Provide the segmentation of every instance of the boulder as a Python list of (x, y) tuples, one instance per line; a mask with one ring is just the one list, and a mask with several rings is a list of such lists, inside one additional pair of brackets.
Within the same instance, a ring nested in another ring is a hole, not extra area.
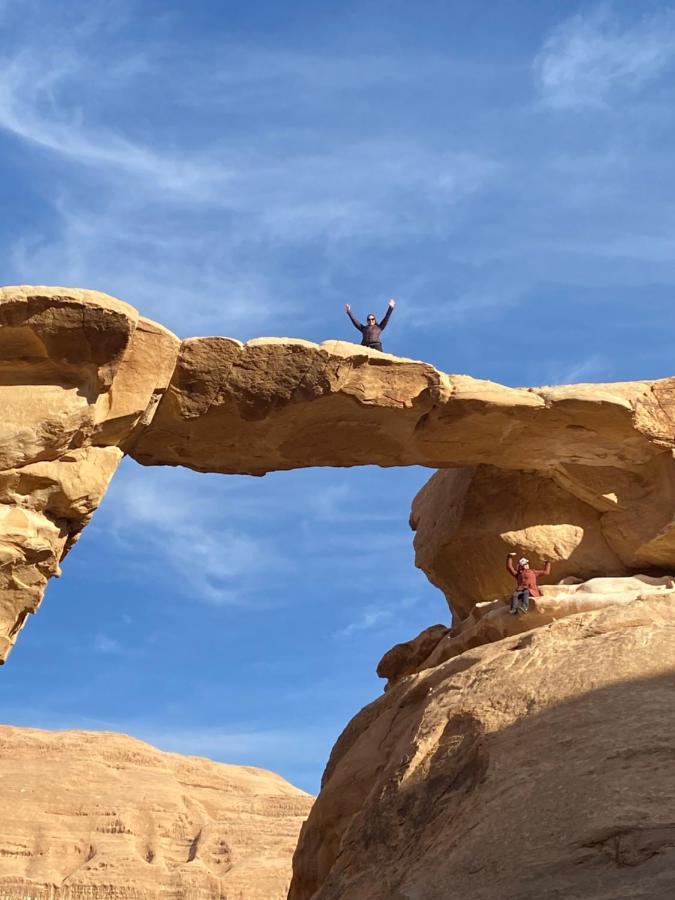
[(603, 575), (658, 574), (675, 570), (675, 462), (670, 451), (644, 465), (621, 469), (614, 467), (562, 465), (547, 472), (518, 471), (487, 466), (441, 470), (434, 474), (413, 501), (410, 522), (415, 534), (416, 565), (443, 591), (456, 621), (468, 616), (477, 597), (484, 599), (507, 596), (515, 585), (504, 564), (509, 551), (528, 557), (533, 567), (542, 568), (545, 560), (552, 561), (552, 575), (539, 579), (543, 583), (558, 582), (570, 576), (583, 580)]

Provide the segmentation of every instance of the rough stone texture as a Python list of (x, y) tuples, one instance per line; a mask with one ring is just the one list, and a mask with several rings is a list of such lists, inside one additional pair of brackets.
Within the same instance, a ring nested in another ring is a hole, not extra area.
[(0, 289), (0, 557), (0, 663), (5, 661), (29, 613), (36, 612), (48, 577), (59, 574), (59, 564), (95, 511), (127, 446), (132, 443), (136, 429), (148, 423), (172, 375), (180, 341), (161, 326), (143, 318), (129, 305), (97, 292), (63, 288), (17, 287)]
[(29, 615), (38, 609), (49, 577), (60, 574), (60, 563), (98, 506), (122, 456), (122, 451), (115, 447), (89, 447), (64, 453), (55, 461), (40, 461), (0, 472), (0, 663), (5, 661)]
[[(14, 287), (0, 289), (0, 650), (2, 664), (28, 613), (36, 610), (46, 582), (93, 513), (123, 452), (146, 464), (184, 465), (202, 471), (256, 474), (305, 466), (396, 465), (471, 466), (470, 470), (444, 471), (422, 491), (413, 511), (418, 563), (444, 592), (458, 618), (469, 614), (475, 595), (500, 594), (508, 586), (501, 556), (514, 545), (535, 557), (551, 557), (555, 579), (675, 569), (675, 380), (515, 389), (465, 376), (443, 374), (429, 365), (337, 341), (318, 344), (296, 339), (261, 338), (244, 344), (222, 337), (179, 339), (123, 302), (97, 292), (66, 288)], [(42, 477), (52, 484), (49, 501), (43, 501)]]
[(397, 644), (384, 654), (379, 663), (376, 670), (379, 677), (388, 679), (387, 687), (404, 677), (419, 671), (441, 640), (448, 635), (451, 629), (441, 624), (437, 624), (424, 629), (421, 633), (411, 640)]
[(427, 629), (410, 641), (396, 645), (384, 655), (377, 668), (377, 675), (388, 679), (386, 690), (406, 676), (438, 665), (473, 648), (539, 627), (568, 616), (614, 605), (624, 605), (656, 595), (667, 596), (675, 606), (675, 576), (657, 578), (641, 575), (622, 578), (595, 578), (585, 582), (566, 583), (542, 586), (543, 597), (531, 599), (528, 615), (511, 615), (509, 597), (476, 603), (467, 617), (456, 622), (451, 629), (438, 624)]
[(620, 470), (614, 467), (563, 465), (547, 473), (516, 471), (485, 466), (437, 471), (418, 494), (413, 503), (410, 523), (415, 531), (416, 565), (444, 592), (454, 616), (460, 620), (468, 615), (476, 597), (488, 598), (505, 595), (515, 583), (504, 567), (507, 552), (524, 553), (537, 568), (547, 559), (553, 562), (551, 575), (541, 581), (559, 581), (571, 575), (583, 580), (602, 575), (626, 575), (642, 571), (655, 572), (675, 570), (675, 461), (668, 451), (644, 466)]
[(418, 464), (439, 467), (485, 463), (507, 468), (551, 469), (559, 464), (624, 466), (643, 465), (675, 445), (675, 392), (669, 381), (515, 389), (468, 377), (441, 373), (429, 365), (331, 340), (319, 345), (307, 341), (266, 338), (242, 344), (231, 339), (214, 337), (184, 340), (174, 376), (152, 423), (139, 437), (132, 454), (140, 463), (182, 465), (202, 471), (256, 474), (305, 466), (374, 464), (390, 466)]
[(515, 900), (648, 900), (675, 896), (675, 718), (672, 714), (675, 683), (675, 603), (665, 596), (575, 615), (527, 633), (482, 646), (402, 681), (357, 715), (342, 734), (331, 754), (321, 792), (302, 831), (288, 900), (493, 900), (506, 897)]
[(166, 753), (124, 735), (80, 732), (49, 732), (1, 726), (0, 735), (0, 898), (43, 900), (96, 900), (100, 898), (147, 900), (211, 900), (216, 897), (237, 900), (282, 900), (287, 896), (292, 854), (299, 830), (313, 799), (271, 772), (250, 767), (226, 765), (199, 758)]

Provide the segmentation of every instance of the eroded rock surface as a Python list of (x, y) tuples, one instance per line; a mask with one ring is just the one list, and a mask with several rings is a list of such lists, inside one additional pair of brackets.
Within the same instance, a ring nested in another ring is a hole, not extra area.
[(99, 898), (146, 900), (212, 900), (215, 896), (251, 900), (283, 900), (287, 893), (293, 852), (300, 827), (311, 806), (312, 798), (269, 771), (160, 752), (147, 744), (116, 733), (50, 732), (0, 726), (0, 896), (10, 898), (30, 897), (37, 900), (95, 900)]
[(621, 575), (675, 570), (675, 463), (672, 452), (663, 453), (646, 465), (626, 468), (568, 465), (555, 467), (546, 472), (522, 472), (488, 466), (440, 470), (428, 481), (412, 503), (411, 522), (415, 535), (416, 564), (444, 594), (456, 620), (468, 616), (476, 597), (489, 598), (503, 595), (513, 588), (513, 579), (506, 571), (504, 561), (508, 551), (526, 555), (539, 568), (546, 559), (553, 563), (551, 575), (542, 581), (557, 582), (570, 576), (583, 580), (602, 575)]
[(123, 302), (96, 292), (68, 288), (18, 287), (0, 289), (0, 614), (0, 664), (4, 661), (27, 615), (38, 607), (45, 585), (94, 512), (123, 453), (147, 465), (182, 465), (201, 471), (257, 474), (299, 467), (374, 464), (389, 466), (472, 467), (438, 475), (415, 503), (418, 562), (443, 590), (458, 618), (468, 615), (474, 598), (504, 589), (503, 552), (516, 544), (533, 556), (547, 555), (554, 563), (554, 577), (628, 574), (675, 569), (675, 380), (515, 389), (465, 376), (444, 374), (425, 363), (382, 354), (345, 342), (263, 338), (244, 344), (226, 337), (179, 339)]
[(359, 713), (348, 725), (332, 751), (318, 799), (300, 836), (289, 900), (455, 900), (574, 898), (589, 900), (645, 900), (675, 895), (675, 717), (671, 714), (675, 681), (675, 605), (669, 596), (656, 597), (577, 614), (538, 629), (477, 648), (403, 680)]
[(431, 626), (411, 640), (394, 646), (383, 657), (377, 667), (377, 675), (388, 680), (388, 688), (406, 676), (435, 666), (476, 647), (531, 630), (568, 616), (616, 605), (624, 605), (658, 596), (668, 599), (675, 605), (675, 576), (653, 577), (641, 575), (636, 577), (613, 578), (595, 578), (583, 583), (570, 578), (568, 583), (541, 586), (543, 596), (531, 599), (529, 611), (526, 615), (510, 613), (510, 596), (476, 603), (464, 619), (458, 619), (451, 628), (440, 625)]
[(143, 318), (129, 305), (97, 292), (60, 288), (0, 288), (0, 555), (0, 662), (4, 662), (29, 614), (38, 609), (48, 577), (59, 574), (61, 561), (97, 508), (135, 430), (148, 423), (172, 375), (180, 341), (161, 326)]
[(675, 381), (515, 389), (465, 376), (447, 375), (426, 364), (335, 341), (317, 345), (307, 341), (269, 338), (242, 343), (226, 338), (195, 338), (183, 342), (176, 370), (151, 426), (143, 430), (132, 452), (137, 461), (150, 465), (183, 465), (202, 471), (257, 474), (306, 466), (399, 465), (456, 466), (485, 463), (507, 468), (550, 469), (558, 464), (622, 467), (645, 464), (675, 445)]

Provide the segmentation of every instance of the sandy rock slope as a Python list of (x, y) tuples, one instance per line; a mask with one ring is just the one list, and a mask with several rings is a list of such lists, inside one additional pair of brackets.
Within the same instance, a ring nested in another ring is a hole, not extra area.
[(322, 789), (299, 840), (289, 900), (568, 900), (655, 900), (675, 895), (675, 607), (671, 594), (578, 614), (526, 633), (482, 646), (402, 680), (355, 716), (335, 745), (324, 776)]
[(10, 900), (99, 900), (132, 900), (283, 900), (287, 895), (291, 858), (299, 830), (313, 799), (271, 772), (250, 767), (224, 765), (200, 758), (162, 752), (140, 741), (118, 734), (81, 732), (50, 732), (0, 726), (0, 897)]

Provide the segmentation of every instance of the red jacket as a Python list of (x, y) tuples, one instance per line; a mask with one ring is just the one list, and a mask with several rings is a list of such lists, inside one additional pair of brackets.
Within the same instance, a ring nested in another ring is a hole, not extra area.
[(528, 567), (520, 566), (516, 569), (513, 564), (511, 557), (507, 557), (506, 568), (512, 576), (516, 579), (518, 588), (528, 588), (532, 596), (537, 597), (542, 595), (537, 583), (537, 577), (543, 575), (549, 575), (551, 570), (551, 564), (547, 560), (543, 570), (537, 570)]

